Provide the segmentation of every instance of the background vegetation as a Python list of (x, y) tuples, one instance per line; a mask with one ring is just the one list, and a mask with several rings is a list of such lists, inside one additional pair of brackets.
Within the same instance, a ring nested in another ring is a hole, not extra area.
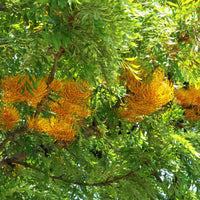
[(1, 78), (0, 123), (0, 199), (36, 199), (86, 199), (183, 200), (194, 200), (200, 199), (200, 139), (200, 88), (200, 56), (199, 52), (200, 44), (200, 0), (151, 0), (147, 1), (137, 0), (27, 0), (1, 0), (0, 7), (0, 62)]

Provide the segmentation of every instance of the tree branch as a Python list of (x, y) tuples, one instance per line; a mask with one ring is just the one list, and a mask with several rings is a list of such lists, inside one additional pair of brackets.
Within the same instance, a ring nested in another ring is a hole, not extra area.
[(115, 177), (111, 180), (107, 181), (107, 180), (103, 182), (90, 184), (86, 184), (86, 185), (91, 186), (102, 186), (109, 185), (116, 182), (121, 181), (119, 180), (127, 178), (131, 176), (135, 176), (135, 173), (139, 171), (141, 168), (140, 167), (134, 171), (132, 171), (125, 175), (119, 177)]
[(9, 134), (9, 135), (4, 141), (0, 143), (0, 151), (2, 151), (5, 147), (8, 142), (13, 140), (17, 135), (23, 134), (28, 131), (27, 127), (24, 126), (20, 127), (21, 128), (15, 130)]
[[(37, 171), (43, 174), (45, 174), (45, 172), (41, 170), (37, 167), (31, 165), (27, 163), (19, 161), (16, 161), (15, 163), (23, 166), (27, 168), (29, 168)], [(62, 178), (62, 176), (56, 176), (50, 175), (49, 177), (53, 179), (55, 179), (70, 183), (71, 182), (67, 180)]]
[(1, 158), (0, 161), (0, 167), (5, 166), (3, 165), (8, 165), (12, 163), (16, 163), (20, 160), (22, 160), (26, 158), (27, 156), (28, 155), (24, 152), (19, 152), (9, 157)]
[(49, 98), (50, 92), (51, 91), (49, 86), (53, 80), (54, 78), (55, 73), (58, 67), (57, 64), (59, 60), (65, 52), (65, 51), (61, 46), (59, 50), (59, 51), (55, 56), (54, 63), (51, 71), (47, 80), (47, 90), (49, 90), (48, 92), (42, 99), (38, 104), (37, 107), (37, 109), (34, 115), (35, 119), (38, 116), (41, 111), (41, 109), (47, 99)]
[[(56, 176), (50, 175), (49, 177), (55, 180), (59, 180), (65, 182), (69, 184), (83, 186), (92, 186), (99, 187), (109, 185), (113, 183), (117, 182), (123, 179), (127, 178), (131, 176), (135, 176), (135, 173), (139, 171), (141, 169), (140, 167), (134, 171), (129, 172), (129, 173), (119, 177), (115, 177), (111, 180), (107, 180), (103, 182), (95, 183), (91, 184), (78, 182), (72, 182), (66, 179), (65, 179), (61, 176)], [(41, 174), (45, 174), (45, 172), (36, 167), (33, 166), (27, 163), (26, 163), (19, 161), (13, 161), (14, 163), (19, 164), (27, 168), (33, 169), (37, 171), (43, 173)]]
[(47, 82), (47, 86), (49, 87), (50, 83), (53, 81), (56, 70), (58, 66), (57, 67), (57, 63), (58, 61), (65, 52), (65, 51), (61, 46), (59, 50), (59, 51), (56, 55), (54, 61), (53, 67), (49, 75)]

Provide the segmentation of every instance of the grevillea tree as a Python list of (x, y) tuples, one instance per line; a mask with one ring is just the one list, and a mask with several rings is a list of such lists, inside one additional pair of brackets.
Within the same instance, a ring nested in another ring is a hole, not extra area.
[(199, 52), (200, 44), (200, 0), (186, 0), (153, 0), (147, 1), (137, 0), (28, 0), (0, 0), (0, 68), (1, 72), (0, 77), (0, 199), (25, 199), (29, 200), (48, 199), (68, 199), (165, 200), (196, 200), (200, 198), (200, 139), (200, 56)]

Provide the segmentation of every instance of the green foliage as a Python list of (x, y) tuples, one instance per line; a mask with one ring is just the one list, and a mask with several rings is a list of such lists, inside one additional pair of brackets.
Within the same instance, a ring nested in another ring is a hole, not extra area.
[[(38, 81), (43, 77), (48, 78), (50, 73), (56, 68), (54, 78), (59, 79), (85, 80), (90, 83), (92, 91), (92, 97), (90, 101), (91, 116), (86, 118), (80, 127), (77, 121), (77, 129), (76, 140), (68, 145), (44, 133), (26, 129), (25, 134), (18, 131), (27, 126), (27, 116), (33, 116), (37, 114), (38, 108), (31, 107), (26, 104), (17, 102), (15, 104), (22, 118), (14, 130), (0, 130), (0, 196), (2, 200), (13, 199), (25, 199), (29, 200), (45, 199), (100, 199), (169, 200), (200, 199), (200, 140), (200, 121), (191, 121), (185, 118), (184, 112), (175, 99), (155, 112), (147, 116), (143, 116), (143, 121), (134, 123), (120, 119), (118, 109), (125, 103), (125, 99), (129, 92), (120, 79), (125, 61), (134, 61), (132, 72), (137, 79), (139, 72), (146, 72), (150, 77), (153, 71), (161, 69), (165, 72), (165, 78), (170, 80), (175, 87), (188, 83), (199, 87), (200, 79), (199, 28), (200, 10), (200, 1), (183, 0), (173, 1), (149, 0), (151, 1), (115, 0), (25, 0), (3, 0), (0, 4), (0, 51), (1, 57), (0, 61), (1, 79), (9, 75), (15, 76), (20, 74), (29, 76), (33, 87), (27, 82), (24, 87), (31, 95), (38, 87)], [(40, 113), (40, 116), (49, 117), (56, 113), (49, 113), (48, 105), (44, 104), (46, 113)], [(19, 159), (18, 152), (26, 155), (23, 159)], [(51, 92), (53, 101), (57, 98), (56, 93)], [(32, 76), (36, 77), (35, 81)]]

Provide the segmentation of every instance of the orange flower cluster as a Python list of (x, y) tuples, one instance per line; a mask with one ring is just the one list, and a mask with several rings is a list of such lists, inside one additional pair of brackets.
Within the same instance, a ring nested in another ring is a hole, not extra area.
[(55, 102), (51, 102), (50, 101), (49, 106), (53, 112), (60, 116), (61, 119), (64, 120), (65, 120), (65, 117), (68, 121), (71, 118), (75, 119), (82, 118), (80, 119), (90, 116), (90, 111), (86, 106), (86, 104), (82, 106), (81, 106), (78, 104), (68, 102), (67, 100), (62, 98), (63, 99), (60, 99)]
[[(34, 89), (33, 83), (28, 76), (19, 75), (17, 76), (12, 77), (10, 76), (5, 78), (1, 80), (2, 94), (2, 100), (4, 103), (21, 102), (27, 101), (28, 104), (32, 106), (37, 107), (37, 103), (41, 101), (42, 97), (48, 92), (47, 90), (47, 86), (44, 80), (42, 80), (38, 81), (37, 85), (37, 89)], [(32, 78), (34, 82), (36, 81), (35, 77), (32, 77)], [(28, 91), (28, 87), (32, 93), (32, 94)]]
[(68, 122), (58, 119), (60, 118), (54, 117), (50, 117), (52, 118), (46, 118), (32, 119), (28, 121), (29, 129), (33, 129), (36, 131), (41, 132), (45, 132), (57, 139), (60, 140), (62, 140), (68, 142), (74, 141), (76, 139), (75, 137), (76, 133), (74, 129), (73, 128), (73, 121)]
[(1, 129), (6, 130), (8, 130), (14, 128), (15, 124), (20, 120), (20, 115), (18, 111), (14, 106), (10, 105), (5, 105), (7, 106), (1, 106), (0, 109), (0, 125)]
[(63, 82), (57, 79), (55, 79), (51, 82), (50, 87), (51, 89), (56, 92), (60, 92), (62, 90), (63, 86)]
[(51, 86), (49, 87), (54, 88), (59, 88), (55, 86), (58, 85), (60, 89), (61, 90), (57, 90), (60, 97), (57, 101), (53, 102), (49, 102), (49, 106), (53, 112), (60, 116), (61, 119), (63, 120), (67, 119), (76, 117), (76, 119), (80, 118), (84, 118), (90, 116), (90, 110), (86, 107), (89, 100), (91, 96), (91, 90), (89, 90), (89, 86), (87, 82), (81, 81), (76, 82), (69, 80), (58, 82), (60, 81), (56, 80), (53, 83), (53, 87)]
[(46, 118), (41, 118), (29, 120), (29, 128), (41, 132), (43, 131), (51, 135), (57, 139), (62, 140), (67, 142), (75, 140), (76, 131), (73, 129), (74, 123), (80, 121), (84, 118), (90, 116), (90, 111), (87, 106), (89, 100), (92, 94), (90, 89), (88, 83), (82, 81), (76, 82), (68, 80), (65, 81), (55, 80), (50, 84), (50, 88), (54, 91), (58, 93), (59, 97), (57, 100), (48, 102), (48, 105), (52, 112), (56, 114), (56, 117)]
[(194, 120), (198, 120), (196, 121), (200, 120), (200, 109), (195, 107), (194, 107), (190, 109), (188, 108), (183, 109), (185, 110), (185, 117), (193, 121)]
[[(88, 102), (90, 99), (92, 93), (87, 82), (81, 81), (76, 82), (69, 80), (64, 81), (58, 80), (54, 80), (48, 87), (44, 80), (44, 78), (37, 82), (37, 89), (35, 85), (36, 81), (36, 78), (22, 75), (11, 77), (6, 77), (1, 80), (2, 94), (2, 100), (4, 103), (25, 102), (34, 107), (36, 107), (43, 97), (51, 91), (58, 96), (54, 100), (50, 99), (47, 104), (51, 110), (57, 116), (49, 118), (37, 117), (39, 118), (29, 118), (28, 123), (29, 129), (33, 129), (39, 132), (45, 132), (51, 135), (57, 139), (67, 141), (74, 141), (76, 133), (74, 129), (74, 123), (79, 122), (84, 118), (90, 116), (90, 111), (88, 108)], [(0, 124), (2, 129), (7, 130), (13, 128), (15, 124), (19, 121), (19, 114), (15, 107), (11, 106), (8, 106), (0, 108)]]
[(195, 87), (191, 86), (189, 88), (185, 89), (186, 88), (181, 88), (175, 91), (175, 96), (179, 105), (182, 105), (185, 111), (185, 117), (191, 120), (200, 120), (200, 89), (196, 89)]
[(159, 71), (156, 71), (153, 76), (153, 79), (152, 79), (149, 84), (147, 78), (143, 78), (141, 82), (137, 80), (129, 70), (126, 70), (126, 78), (128, 90), (130, 91), (126, 98), (125, 97), (126, 104), (120, 111), (120, 115), (121, 117), (133, 122), (142, 120), (142, 115), (146, 115), (150, 114), (154, 112), (163, 105), (164, 105), (174, 98), (174, 89), (172, 85), (168, 80), (164, 80), (164, 73)]

